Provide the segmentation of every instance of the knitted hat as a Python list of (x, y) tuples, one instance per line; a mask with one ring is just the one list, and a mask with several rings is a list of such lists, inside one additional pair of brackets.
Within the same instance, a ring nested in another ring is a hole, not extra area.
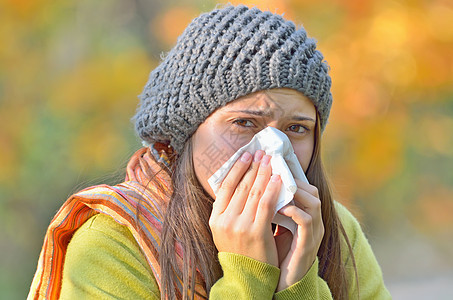
[(331, 86), (331, 79), (328, 73), (329, 67), (323, 60), (323, 55), (316, 48), (316, 42), (310, 38), (302, 27), (297, 29), (291, 21), (284, 20), (282, 16), (241, 5), (227, 6), (201, 15), (192, 21), (178, 39), (174, 47), (163, 60), (151, 73), (143, 92), (140, 96), (140, 105), (134, 118), (136, 130), (141, 139), (150, 144), (157, 142), (169, 143), (178, 154), (182, 150), (186, 141), (206, 118), (218, 108), (242, 96), (261, 90), (276, 88), (291, 88), (301, 92), (313, 102), (320, 115), (321, 131), (325, 128), (332, 103)]

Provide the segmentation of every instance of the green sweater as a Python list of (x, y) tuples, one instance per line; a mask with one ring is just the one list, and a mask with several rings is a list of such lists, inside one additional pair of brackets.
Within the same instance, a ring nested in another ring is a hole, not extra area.
[[(61, 294), (61, 299), (79, 299), (83, 298), (108, 299), (160, 299), (160, 293), (157, 283), (149, 266), (137, 243), (128, 228), (117, 223), (109, 216), (99, 214), (92, 217), (80, 228), (76, 232), (68, 246), (64, 267)], [(238, 254), (219, 252), (219, 260), (225, 275), (212, 286), (209, 299), (332, 299), (328, 285), (318, 274), (318, 263), (317, 259), (302, 280), (282, 291), (273, 293), (278, 282), (280, 272), (278, 268)], [(360, 291), (360, 299), (392, 299), (389, 293), (385, 287), (381, 271), (369, 244), (359, 224), (346, 208), (337, 203), (337, 210), (351, 243), (355, 257), (358, 272)], [(353, 269), (350, 263), (346, 267), (349, 281), (350, 299), (357, 299), (357, 288), (355, 282)]]

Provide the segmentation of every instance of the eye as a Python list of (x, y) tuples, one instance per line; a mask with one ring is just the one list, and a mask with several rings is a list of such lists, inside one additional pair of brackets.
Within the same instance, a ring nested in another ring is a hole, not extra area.
[(254, 126), (253, 122), (249, 121), (251, 120), (241, 119), (237, 119), (233, 121), (233, 125), (234, 124), (238, 126), (245, 127), (252, 127)]
[(289, 130), (297, 133), (304, 133), (309, 130), (305, 127), (301, 125), (297, 124), (296, 125), (292, 125), (288, 127)]

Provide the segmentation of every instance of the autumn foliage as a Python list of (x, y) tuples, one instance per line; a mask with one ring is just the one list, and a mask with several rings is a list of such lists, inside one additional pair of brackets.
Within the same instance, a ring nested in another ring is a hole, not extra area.
[[(8, 298), (23, 297), (32, 277), (46, 227), (56, 210), (70, 193), (81, 187), (100, 182), (113, 183), (121, 178), (121, 171), (127, 159), (140, 145), (130, 120), (138, 103), (137, 97), (146, 81), (150, 70), (158, 64), (161, 54), (169, 50), (186, 25), (201, 12), (212, 9), (216, 4), (212, 1), (93, 1), (5, 0), (0, 2), (0, 158), (0, 238), (3, 257), (0, 288)], [(309, 34), (317, 39), (319, 46), (331, 68), (334, 100), (330, 121), (324, 134), (323, 155), (334, 185), (337, 199), (355, 210), (369, 232), (380, 234), (396, 229), (402, 220), (438, 244), (448, 234), (446, 229), (453, 227), (453, 2), (446, 0), (420, 1), (345, 1), (268, 0), (262, 1), (229, 1), (254, 5), (281, 14), (306, 28)], [(8, 268), (23, 270), (12, 277)], [(453, 245), (446, 245), (447, 253), (453, 253)]]

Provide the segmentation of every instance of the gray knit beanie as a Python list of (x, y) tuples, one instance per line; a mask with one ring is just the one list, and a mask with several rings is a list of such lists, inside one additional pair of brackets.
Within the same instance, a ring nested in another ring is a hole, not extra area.
[(151, 73), (143, 92), (140, 96), (140, 105), (134, 118), (136, 130), (141, 139), (148, 143), (161, 142), (171, 145), (176, 152), (180, 153), (188, 139), (212, 112), (239, 97), (261, 90), (276, 88), (290, 88), (300, 91), (313, 102), (320, 115), (321, 131), (325, 128), (332, 103), (331, 86), (331, 79), (328, 73), (329, 67), (323, 60), (323, 55), (316, 48), (316, 42), (307, 36), (306, 31), (302, 28), (297, 29), (291, 21), (284, 20), (282, 16), (241, 5), (227, 6), (201, 15), (192, 21), (178, 39), (174, 47), (157, 67)]

